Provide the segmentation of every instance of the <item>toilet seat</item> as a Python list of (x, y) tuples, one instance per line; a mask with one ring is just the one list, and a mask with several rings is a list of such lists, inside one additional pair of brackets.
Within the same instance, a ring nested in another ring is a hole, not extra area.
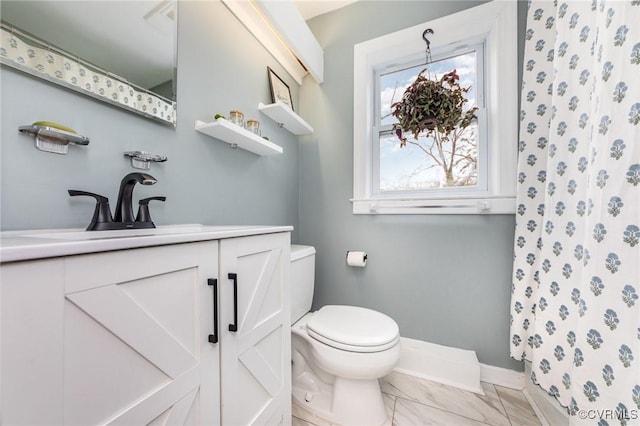
[(364, 308), (351, 306), (327, 305), (316, 312), (309, 318), (306, 325), (309, 336), (331, 347), (352, 352), (367, 353), (384, 351), (397, 345), (399, 338), (399, 330), (397, 324), (388, 316), (379, 312)]

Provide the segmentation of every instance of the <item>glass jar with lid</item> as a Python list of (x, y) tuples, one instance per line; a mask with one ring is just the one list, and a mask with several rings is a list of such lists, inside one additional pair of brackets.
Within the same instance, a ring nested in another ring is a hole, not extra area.
[(244, 115), (241, 111), (237, 110), (231, 110), (229, 114), (229, 121), (239, 126), (244, 127)]
[(259, 136), (260, 136), (260, 123), (258, 120), (254, 119), (248, 119), (246, 123), (246, 129), (255, 134)]

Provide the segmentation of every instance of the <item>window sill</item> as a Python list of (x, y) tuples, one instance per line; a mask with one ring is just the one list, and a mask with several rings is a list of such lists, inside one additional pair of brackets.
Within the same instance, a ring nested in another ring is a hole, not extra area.
[(516, 206), (515, 197), (499, 197), (479, 198), (436, 199), (392, 199), (386, 198), (353, 199), (349, 200), (353, 203), (353, 214), (463, 214), (515, 214), (515, 208)]

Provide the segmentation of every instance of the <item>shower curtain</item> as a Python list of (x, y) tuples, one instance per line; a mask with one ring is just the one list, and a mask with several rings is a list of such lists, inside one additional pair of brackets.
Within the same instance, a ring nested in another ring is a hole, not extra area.
[(640, 0), (614, 1), (533, 1), (529, 3), (523, 78), (514, 264), (511, 310), (511, 357), (532, 361), (531, 380), (557, 399), (569, 411), (571, 422), (605, 425), (640, 424)]

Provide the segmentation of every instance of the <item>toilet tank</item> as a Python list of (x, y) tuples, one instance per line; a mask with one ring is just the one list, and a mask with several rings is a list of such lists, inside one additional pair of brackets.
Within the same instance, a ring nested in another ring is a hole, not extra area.
[(291, 245), (291, 255), (290, 259), (291, 265), (290, 271), (291, 283), (291, 325), (299, 319), (311, 310), (314, 289), (315, 269), (315, 248), (311, 246), (297, 245)]

